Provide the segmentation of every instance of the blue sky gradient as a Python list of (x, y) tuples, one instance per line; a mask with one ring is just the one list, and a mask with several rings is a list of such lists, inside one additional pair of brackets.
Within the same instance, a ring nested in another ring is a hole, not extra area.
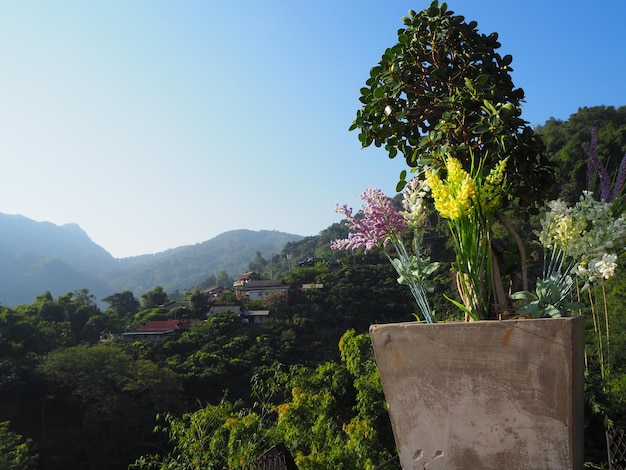
[[(359, 90), (386, 48), (396, 43), (396, 33), (409, 9), (419, 10), (428, 6), (430, 1), (242, 1), (113, 1), (101, 2), (52, 1), (3, 3), (0, 7), (0, 59), (3, 65), (0, 77), (0, 212), (61, 224), (78, 223), (92, 239), (117, 257), (145, 254), (204, 241), (226, 231), (240, 228), (275, 230), (313, 236), (341, 218), (334, 210), (337, 203), (359, 207), (359, 195), (366, 187), (378, 187), (393, 196), (398, 174), (404, 167), (401, 157), (390, 161), (382, 149), (361, 149), (355, 132), (347, 132), (358, 107)], [(513, 54), (513, 83), (527, 92), (522, 116), (534, 126), (552, 117), (565, 120), (581, 106), (626, 105), (623, 19), (626, 15), (626, 2), (552, 1), (467, 0), (448, 3), (450, 9), (477, 23), (481, 33), (499, 32), (502, 54)]]

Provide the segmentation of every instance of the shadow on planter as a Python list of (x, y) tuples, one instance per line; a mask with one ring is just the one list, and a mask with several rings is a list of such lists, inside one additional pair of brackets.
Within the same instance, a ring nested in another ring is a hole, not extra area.
[(582, 469), (583, 465), (584, 350), (584, 317), (577, 316), (569, 318), (445, 323), (429, 324), (412, 322), (371, 326), (370, 332), (402, 467), (406, 470), (468, 469), (475, 470), (529, 469), (536, 470)]

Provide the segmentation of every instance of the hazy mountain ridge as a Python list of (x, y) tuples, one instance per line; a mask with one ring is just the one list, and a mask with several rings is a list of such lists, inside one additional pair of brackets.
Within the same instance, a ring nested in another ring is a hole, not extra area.
[(36, 254), (41, 256), (61, 259), (70, 266), (80, 271), (99, 272), (114, 267), (116, 263), (115, 258), (103, 248), (92, 241), (84, 230), (77, 224), (67, 224), (59, 226), (49, 222), (38, 222), (20, 215), (9, 215), (0, 213), (0, 251), (11, 255), (22, 254)]
[(146, 292), (156, 285), (161, 285), (166, 291), (181, 290), (200, 284), (210, 275), (224, 270), (231, 276), (235, 277), (245, 272), (257, 252), (267, 257), (280, 252), (287, 243), (300, 240), (303, 236), (274, 231), (254, 231), (241, 229), (226, 232), (202, 243), (174, 248), (157, 254), (135, 257), (131, 266), (106, 272), (101, 275), (114, 287), (115, 291), (130, 290), (136, 293)]
[(211, 275), (224, 271), (235, 277), (246, 271), (249, 264), (258, 251), (266, 258), (280, 252), (286, 243), (301, 240), (303, 236), (268, 230), (261, 231), (237, 230), (226, 232), (202, 243), (174, 248), (156, 254), (117, 259), (89, 238), (88, 234), (77, 224), (56, 225), (49, 222), (38, 222), (20, 215), (0, 214), (0, 304), (11, 306), (33, 302), (36, 296), (48, 290), (55, 296), (86, 288), (99, 299), (115, 293), (130, 290), (138, 296), (159, 284), (167, 291), (184, 290), (199, 284)]

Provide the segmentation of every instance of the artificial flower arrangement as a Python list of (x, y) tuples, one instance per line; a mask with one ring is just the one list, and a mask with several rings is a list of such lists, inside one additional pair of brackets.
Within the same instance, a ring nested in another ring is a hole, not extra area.
[[(505, 186), (506, 159), (500, 161), (485, 175), (483, 162), (472, 162), (470, 172), (466, 171), (457, 159), (447, 156), (444, 170), (426, 168), (408, 183), (403, 192), (403, 211), (396, 210), (388, 197), (379, 189), (368, 189), (362, 194), (363, 208), (356, 214), (345, 205), (336, 209), (345, 216), (349, 233), (347, 238), (331, 242), (331, 249), (365, 249), (366, 254), (375, 247), (381, 247), (398, 274), (398, 282), (408, 285), (420, 311), (421, 319), (429, 323), (438, 321), (428, 302), (427, 293), (433, 290), (428, 278), (441, 265), (421, 256), (419, 241), (426, 219), (427, 197), (431, 198), (440, 217), (446, 219), (454, 244), (456, 258), (453, 264), (461, 302), (447, 298), (463, 311), (467, 320), (487, 319), (494, 306), (515, 300), (525, 303), (516, 312), (534, 317), (559, 317), (581, 308), (582, 303), (570, 300), (574, 294), (594, 283), (608, 279), (615, 272), (617, 255), (626, 234), (626, 218), (616, 209), (616, 205), (605, 200), (595, 200), (591, 191), (586, 191), (572, 208), (560, 200), (549, 202), (541, 220), (541, 230), (535, 233), (544, 250), (544, 267), (542, 277), (537, 279), (535, 292), (519, 291), (506, 298), (500, 283), (498, 265), (492, 250), (492, 230)], [(412, 253), (404, 246), (403, 237), (407, 230), (413, 231)], [(626, 164), (617, 179), (620, 186), (620, 175), (626, 172)]]
[[(502, 160), (483, 178), (483, 162), (472, 166), (472, 173), (465, 171), (457, 159), (449, 157), (445, 159), (446, 177), (442, 178), (432, 169), (427, 169), (409, 181), (404, 190), (402, 214), (396, 210), (387, 196), (380, 189), (368, 189), (360, 196), (364, 203), (362, 210), (356, 215), (345, 205), (336, 209), (345, 216), (349, 231), (348, 238), (336, 240), (331, 243), (331, 249), (353, 249), (364, 248), (366, 253), (375, 247), (381, 247), (399, 275), (398, 282), (409, 286), (419, 308), (423, 320), (430, 323), (436, 321), (425, 294), (432, 290), (427, 278), (439, 267), (440, 263), (431, 263), (429, 258), (421, 258), (419, 243), (419, 232), (425, 228), (427, 199), (429, 192), (439, 215), (447, 220), (454, 242), (456, 257), (454, 267), (457, 272), (457, 282), (463, 303), (449, 299), (463, 310), (468, 317), (476, 320), (483, 318), (492, 299), (491, 294), (493, 267), (490, 236), (496, 210), (499, 206), (503, 186), (506, 160)], [(406, 229), (413, 230), (413, 253), (409, 254), (402, 240)], [(389, 246), (394, 248), (397, 257), (393, 259)]]
[(521, 300), (529, 302), (517, 311), (530, 314), (534, 317), (558, 317), (566, 315), (571, 311), (581, 309), (581, 301), (570, 301), (578, 298), (577, 294), (595, 284), (600, 284), (612, 277), (617, 267), (618, 251), (622, 250), (626, 232), (626, 221), (622, 196), (626, 179), (626, 154), (622, 159), (614, 183), (610, 178), (606, 169), (599, 160), (597, 150), (597, 131), (594, 127), (591, 131), (591, 143), (582, 147), (588, 152), (587, 188), (593, 188), (596, 175), (599, 182), (599, 201), (592, 191), (584, 191), (577, 202), (572, 207), (559, 199), (549, 202), (541, 219), (541, 230), (535, 232), (542, 247), (544, 264), (542, 277), (537, 279), (535, 292), (521, 291), (511, 295), (513, 300)]
[[(429, 258), (421, 258), (418, 234), (426, 221), (425, 203), (424, 199), (429, 187), (418, 178), (414, 178), (405, 187), (403, 197), (403, 212), (397, 211), (388, 197), (379, 189), (368, 189), (360, 196), (364, 203), (362, 210), (355, 216), (346, 204), (336, 209), (345, 216), (347, 225), (350, 231), (347, 238), (334, 240), (331, 244), (331, 250), (364, 248), (365, 254), (376, 247), (381, 248), (397, 272), (399, 283), (408, 285), (420, 311), (422, 319), (430, 324), (436, 320), (427, 297), (427, 292), (433, 291), (427, 277), (439, 267), (439, 263), (431, 263)], [(409, 253), (403, 241), (403, 235), (408, 230), (413, 230), (413, 254)], [(390, 246), (394, 248), (397, 257), (392, 257)]]
[(580, 301), (570, 301), (577, 288), (583, 290), (593, 284), (608, 280), (614, 273), (617, 266), (617, 249), (622, 248), (618, 245), (626, 235), (626, 220), (624, 215), (615, 216), (611, 202), (595, 200), (591, 191), (584, 191), (577, 203), (572, 208), (561, 200), (549, 201), (547, 210), (541, 220), (541, 230), (536, 233), (544, 251), (544, 264), (542, 277), (537, 280), (535, 292), (522, 291), (512, 294), (513, 300), (527, 300), (528, 304), (517, 310), (521, 313), (529, 313), (534, 317), (560, 317), (573, 310), (578, 310), (583, 306)]

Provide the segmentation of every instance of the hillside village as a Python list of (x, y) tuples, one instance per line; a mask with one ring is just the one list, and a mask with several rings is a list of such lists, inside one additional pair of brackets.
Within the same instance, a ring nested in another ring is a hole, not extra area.
[[(290, 292), (294, 289), (322, 289), (324, 284), (306, 284), (295, 287), (287, 284), (282, 280), (264, 280), (257, 272), (251, 271), (243, 274), (234, 280), (232, 288), (218, 287), (209, 288), (201, 292), (206, 297), (206, 310), (200, 314), (200, 318), (190, 319), (188, 314), (189, 304), (188, 300), (170, 301), (160, 306), (167, 319), (159, 320), (152, 319), (132, 330), (116, 335), (104, 334), (103, 339), (108, 340), (112, 338), (125, 341), (155, 341), (166, 335), (174, 334), (189, 329), (194, 322), (206, 321), (211, 316), (220, 313), (229, 313), (238, 316), (242, 323), (254, 325), (263, 323), (271, 320), (272, 314), (271, 310), (263, 309), (247, 310), (241, 305), (246, 301), (256, 301), (261, 304), (270, 298), (282, 298), (287, 306), (290, 296)], [(232, 302), (232, 298), (237, 299), (237, 303)]]

